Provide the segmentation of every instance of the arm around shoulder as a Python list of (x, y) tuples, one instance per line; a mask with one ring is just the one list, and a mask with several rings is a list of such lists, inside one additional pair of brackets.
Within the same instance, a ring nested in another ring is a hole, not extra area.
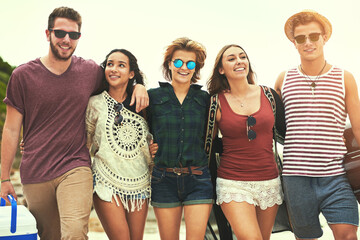
[(280, 99), (282, 98), (281, 92), (284, 80), (286, 73), (286, 71), (282, 71), (284, 72), (280, 73), (275, 83), (274, 88), (278, 95), (279, 95)]
[(97, 99), (99, 95), (95, 95), (97, 96), (92, 96), (89, 100), (88, 105), (86, 111), (85, 119), (85, 123), (87, 138), (86, 145), (89, 150), (90, 150), (92, 145), (94, 141), (93, 140), (95, 133), (96, 124), (98, 117), (99, 113), (97, 108), (95, 106), (96, 99)]
[(354, 77), (350, 72), (346, 71), (344, 72), (345, 94), (345, 102), (346, 110), (349, 116), (350, 121), (352, 126), (352, 130), (356, 140), (359, 145), (360, 143), (360, 102), (358, 92), (358, 88)]
[(133, 93), (131, 97), (131, 101), (130, 105), (132, 106), (135, 102), (136, 100), (136, 112), (140, 112), (141, 110), (146, 108), (149, 104), (149, 97), (146, 89), (144, 85), (138, 84), (137, 83), (134, 87)]
[(276, 107), (276, 119), (275, 126), (278, 134), (284, 139), (285, 137), (286, 129), (285, 116), (285, 112), (284, 108), (283, 103), (280, 97), (274, 89), (271, 89), (273, 95), (275, 99)]

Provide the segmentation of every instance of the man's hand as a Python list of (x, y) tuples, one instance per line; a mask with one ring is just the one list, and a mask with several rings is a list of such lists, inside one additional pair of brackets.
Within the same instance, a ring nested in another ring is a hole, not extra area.
[(151, 140), (149, 146), (149, 150), (152, 158), (154, 158), (156, 153), (157, 153), (158, 149), (158, 145), (157, 143), (153, 143), (153, 140)]
[(20, 148), (20, 152), (23, 156), (24, 152), (24, 143), (23, 138), (20, 142), (19, 146)]
[(135, 102), (136, 100), (136, 112), (139, 112), (144, 109), (149, 105), (149, 99), (148, 94), (146, 89), (143, 85), (139, 84), (137, 84), (134, 86), (134, 90), (131, 99), (130, 106), (132, 106)]
[(12, 184), (11, 181), (5, 181), (7, 182), (2, 182), (1, 184), (1, 188), (0, 197), (4, 198), (7, 202), (8, 201), (7, 197), (8, 195), (12, 195), (15, 199), (16, 200), (17, 200), (17, 196), (14, 189)]

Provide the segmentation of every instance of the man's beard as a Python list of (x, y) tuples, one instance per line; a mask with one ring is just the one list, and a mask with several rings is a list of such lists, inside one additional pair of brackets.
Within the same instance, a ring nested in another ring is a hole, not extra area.
[(71, 57), (73, 54), (75, 50), (74, 48), (73, 50), (69, 55), (65, 56), (61, 56), (61, 55), (56, 47), (53, 43), (51, 37), (50, 40), (50, 47), (53, 54), (57, 60), (66, 61), (71, 58)]

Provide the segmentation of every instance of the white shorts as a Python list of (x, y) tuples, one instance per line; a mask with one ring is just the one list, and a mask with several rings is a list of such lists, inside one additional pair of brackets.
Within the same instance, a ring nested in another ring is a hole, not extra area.
[(280, 176), (274, 179), (262, 181), (244, 181), (230, 180), (218, 177), (216, 181), (216, 189), (217, 199), (216, 203), (220, 206), (223, 202), (228, 203), (232, 201), (239, 202), (246, 202), (253, 205), (258, 206), (263, 210), (276, 204), (280, 206), (283, 201), (283, 194), (282, 190)]

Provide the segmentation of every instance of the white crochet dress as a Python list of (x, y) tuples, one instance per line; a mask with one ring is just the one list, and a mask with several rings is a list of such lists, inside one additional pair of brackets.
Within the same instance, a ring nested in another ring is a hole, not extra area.
[[(117, 102), (105, 91), (102, 93), (90, 98), (86, 114), (87, 145), (94, 153), (92, 160), (92, 168), (94, 180), (94, 192), (104, 201), (111, 202), (113, 196), (118, 206), (120, 206), (116, 196), (118, 196), (127, 212), (141, 209), (142, 204), (150, 198), (150, 182), (149, 165), (151, 161), (147, 139), (150, 135), (146, 121), (139, 115), (129, 110), (124, 107), (120, 112), (124, 119), (121, 125), (116, 126), (114, 123), (115, 113), (114, 106)], [(130, 201), (131, 209), (129, 209), (127, 201)]]

